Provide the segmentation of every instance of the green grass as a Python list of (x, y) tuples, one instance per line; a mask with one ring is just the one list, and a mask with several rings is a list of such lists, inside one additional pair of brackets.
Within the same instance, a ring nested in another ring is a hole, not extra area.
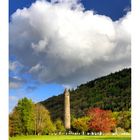
[(131, 140), (131, 137), (129, 136), (62, 136), (56, 135), (58, 136), (19, 136), (10, 138), (9, 140)]

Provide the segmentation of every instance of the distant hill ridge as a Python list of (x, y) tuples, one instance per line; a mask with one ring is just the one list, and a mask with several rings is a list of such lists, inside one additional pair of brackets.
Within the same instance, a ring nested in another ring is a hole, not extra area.
[[(131, 68), (127, 68), (129, 69), (124, 69), (118, 72), (112, 73), (106, 76), (101, 77), (86, 83), (79, 86), (74, 90), (70, 90), (71, 109), (71, 113), (72, 117), (79, 117), (84, 116), (87, 109), (91, 107), (97, 107), (108, 110), (117, 111), (127, 111), (131, 109)], [(60, 94), (60, 95), (49, 98), (41, 102), (40, 103), (44, 105), (50, 112), (53, 119), (59, 118), (63, 119), (64, 100), (62, 99), (64, 98), (63, 94)]]

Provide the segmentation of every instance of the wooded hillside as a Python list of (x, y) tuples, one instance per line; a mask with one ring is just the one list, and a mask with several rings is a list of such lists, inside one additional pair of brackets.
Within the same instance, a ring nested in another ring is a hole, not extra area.
[[(71, 109), (71, 113), (72, 117), (80, 117), (85, 115), (86, 110), (92, 107), (98, 107), (102, 109), (116, 111), (126, 111), (131, 110), (131, 70), (130, 68), (128, 69), (124, 69), (118, 72), (112, 73), (108, 75), (94, 80), (86, 83), (79, 86), (74, 90), (70, 90)], [(64, 98), (63, 94), (60, 94), (60, 95), (49, 98), (41, 102), (40, 103), (44, 105), (50, 112), (53, 119), (59, 118), (63, 119), (63, 109), (64, 103), (63, 98)]]

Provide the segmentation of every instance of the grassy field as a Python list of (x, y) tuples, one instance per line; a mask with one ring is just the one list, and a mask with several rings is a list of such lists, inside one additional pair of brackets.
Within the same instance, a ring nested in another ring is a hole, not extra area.
[(8, 140), (131, 140), (131, 137), (129, 136), (19, 136), (11, 138)]

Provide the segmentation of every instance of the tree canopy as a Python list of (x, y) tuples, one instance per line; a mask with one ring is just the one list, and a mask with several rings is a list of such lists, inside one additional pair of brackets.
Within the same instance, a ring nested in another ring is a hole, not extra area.
[(90, 130), (94, 131), (95, 132), (111, 132), (111, 130), (115, 129), (116, 123), (116, 121), (113, 117), (112, 112), (108, 110), (104, 110), (97, 108), (92, 108), (88, 110), (87, 114), (90, 118), (89, 125)]
[(55, 131), (55, 126), (52, 121), (51, 118), (49, 111), (43, 106), (40, 104), (35, 104), (31, 101), (33, 100), (27, 99), (26, 97), (20, 100), (19, 100), (17, 105), (14, 109), (12, 113), (10, 113), (9, 118), (9, 132), (11, 136), (16, 135), (30, 135), (34, 134), (36, 135), (43, 134), (47, 134)]

